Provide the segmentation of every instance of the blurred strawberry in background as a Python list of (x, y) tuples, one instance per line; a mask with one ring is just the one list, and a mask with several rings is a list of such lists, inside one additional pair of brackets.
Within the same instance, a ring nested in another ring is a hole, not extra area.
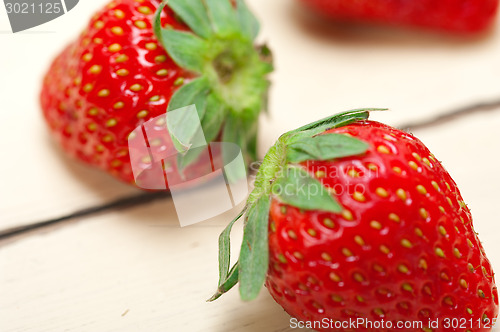
[(467, 34), (483, 32), (491, 27), (496, 16), (498, 5), (498, 0), (442, 0), (438, 1), (432, 0), (300, 0), (305, 4), (320, 14), (345, 21), (351, 21), (368, 22), (419, 27), (450, 32)]

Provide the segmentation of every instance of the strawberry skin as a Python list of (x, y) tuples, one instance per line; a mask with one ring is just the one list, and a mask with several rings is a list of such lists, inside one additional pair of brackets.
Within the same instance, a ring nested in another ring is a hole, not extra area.
[[(469, 330), (486, 331), (498, 312), (498, 295), (494, 284), (492, 268), (473, 229), (471, 215), (450, 175), (421, 142), (411, 135), (381, 124), (368, 121), (326, 131), (351, 135), (371, 144), (365, 155), (344, 158), (333, 161), (306, 161), (302, 166), (332, 191), (345, 210), (339, 214), (316, 211), (304, 211), (274, 199), (271, 203), (269, 237), (270, 264), (266, 285), (272, 296), (290, 315), (305, 321), (320, 321), (325, 317), (339, 320), (363, 318), (368, 320), (419, 321), (426, 323), (437, 318), (465, 318), (473, 322)], [(450, 330), (442, 327), (433, 331)]]
[[(409, 134), (383, 124), (368, 120), (369, 110), (354, 110), (321, 120), (282, 135), (263, 160), (255, 181), (255, 187), (244, 210), (228, 226), (219, 239), (219, 287), (211, 300), (215, 300), (238, 283), (242, 300), (253, 300), (264, 283), (272, 296), (288, 313), (306, 326), (321, 331), (351, 331), (355, 321), (357, 330), (405, 330), (397, 325), (407, 321), (416, 324), (406, 330), (421, 331), (486, 331), (491, 329), (498, 314), (498, 294), (491, 265), (473, 228), (472, 216), (455, 183), (441, 164), (420, 140)], [(244, 233), (238, 262), (229, 270), (229, 234), (234, 223), (245, 215)], [(394, 325), (375, 325), (387, 321)]]
[[(173, 108), (173, 98), (196, 79), (206, 78), (207, 74), (185, 65), (183, 55), (175, 50), (171, 53), (165, 49), (169, 45), (169, 39), (164, 37), (163, 29), (159, 35), (153, 28), (156, 12), (162, 1), (152, 0), (117, 0), (110, 3), (92, 17), (87, 27), (74, 42), (55, 58), (44, 79), (40, 98), (43, 114), (54, 137), (70, 156), (106, 171), (124, 182), (135, 184), (138, 179), (133, 173), (129, 148), (129, 139), (134, 139), (133, 130), (164, 114), (170, 107), (175, 109), (194, 104), (201, 110), (209, 96), (218, 109), (210, 114), (216, 114), (208, 129), (202, 124), (208, 143), (216, 138), (234, 141), (226, 132), (247, 131), (251, 137), (243, 137), (239, 142), (248, 161), (255, 157), (255, 141), (257, 117), (260, 110), (265, 106), (257, 100), (267, 91), (268, 82), (265, 77), (270, 70), (270, 65), (259, 61), (251, 39), (241, 34), (238, 27), (232, 27), (234, 39), (221, 37), (222, 32), (200, 29), (202, 20), (189, 21), (194, 17), (188, 0), (171, 0), (172, 7), (164, 7), (160, 13), (161, 25), (168, 33), (181, 32), (204, 41), (197, 33), (201, 32), (205, 39), (218, 42), (228, 40), (234, 48), (240, 50), (239, 56), (253, 57), (254, 62), (245, 60), (249, 68), (254, 69), (251, 75), (230, 66), (221, 78), (207, 65), (211, 75), (204, 90), (190, 100), (180, 95)], [(149, 142), (152, 150), (176, 153), (164, 124), (151, 125), (156, 133), (151, 133), (153, 139)], [(243, 98), (232, 95), (232, 78), (240, 83), (239, 90), (246, 92), (245, 84), (252, 87), (256, 102), (249, 106)], [(177, 166), (175, 162), (164, 170), (169, 174), (169, 180), (180, 178)], [(213, 61), (213, 66), (217, 67), (217, 54), (213, 54), (214, 60), (199, 51), (196, 56), (207, 61)], [(137, 162), (133, 164), (142, 170), (151, 169), (151, 162)], [(246, 118), (246, 124), (223, 124), (230, 119)], [(230, 65), (239, 59), (231, 58), (231, 54), (223, 60)], [(193, 164), (189, 176), (196, 177), (197, 168)], [(216, 90), (229, 90), (222, 98)], [(138, 159), (147, 159), (149, 154), (146, 150)], [(222, 0), (229, 5), (228, 11), (233, 10), (228, 0)], [(197, 162), (204, 168), (206, 160)], [(174, 5), (181, 13), (174, 12)], [(227, 71), (234, 75), (228, 78)], [(243, 6), (240, 0), (237, 6)]]
[(450, 0), (436, 1), (428, 0), (412, 1), (390, 0), (361, 0), (357, 1), (343, 0), (300, 0), (317, 12), (337, 19), (383, 23), (387, 24), (415, 26), (460, 33), (477, 33), (488, 29), (492, 24), (497, 12), (498, 0)]

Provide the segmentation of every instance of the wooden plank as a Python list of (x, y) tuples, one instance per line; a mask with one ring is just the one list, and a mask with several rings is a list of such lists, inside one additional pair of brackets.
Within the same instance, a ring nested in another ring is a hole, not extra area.
[[(497, 78), (500, 73), (500, 33), (478, 41), (463, 41), (456, 39), (388, 29), (352, 28), (325, 24), (313, 17), (307, 16), (293, 0), (249, 0), (249, 4), (260, 18), (263, 29), (261, 40), (269, 43), (275, 54), (276, 72), (273, 76), (273, 88), (271, 96), (271, 115), (261, 119), (260, 151), (265, 151), (282, 132), (319, 118), (347, 109), (368, 106), (390, 107), (394, 110), (377, 117), (394, 125), (412, 119), (423, 119), (446, 109), (500, 96)], [(94, 11), (102, 6), (102, 2), (81, 1), (74, 9), (62, 17), (27, 32), (16, 34), (8, 33), (7, 16), (0, 10), (0, 41), (4, 52), (0, 52), (1, 73), (0, 78), (0, 104), (2, 111), (0, 150), (2, 154), (0, 197), (0, 230), (60, 216), (89, 206), (100, 205), (137, 192), (100, 173), (65, 158), (49, 139), (39, 111), (38, 96), (42, 76), (54, 55), (84, 26)]]
[[(255, 302), (241, 303), (235, 290), (212, 304), (205, 303), (217, 283), (217, 236), (236, 211), (232, 211), (206, 222), (186, 228), (179, 228), (172, 203), (168, 200), (134, 209), (111, 213), (75, 222), (52, 232), (32, 236), (0, 246), (0, 330), (5, 331), (153, 331), (212, 331), (216, 332), (293, 331), (289, 326), (289, 318), (264, 290)], [(487, 117), (478, 114), (452, 122), (445, 126), (416, 132), (448, 169), (461, 188), (463, 195), (473, 212), (475, 228), (479, 232), (488, 256), (497, 272), (500, 268), (500, 224), (491, 218), (497, 215), (496, 189), (500, 187), (500, 176), (497, 171), (498, 158), (490, 151), (497, 151), (500, 140), (500, 112)], [(235, 227), (233, 253), (238, 252), (238, 241), (241, 237), (241, 224)], [(493, 330), (499, 332), (500, 326)]]

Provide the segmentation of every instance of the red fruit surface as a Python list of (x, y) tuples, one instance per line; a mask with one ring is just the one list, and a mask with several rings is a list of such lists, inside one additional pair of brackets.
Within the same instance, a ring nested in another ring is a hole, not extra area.
[(439, 1), (427, 0), (355, 0), (300, 0), (321, 14), (339, 19), (372, 22), (377, 22), (389, 24), (417, 26), (462, 33), (472, 33), (487, 30), (492, 24), (496, 15), (499, 0), (443, 0)]
[[(41, 103), (44, 115), (53, 134), (68, 154), (104, 170), (129, 183), (134, 181), (128, 154), (128, 135), (147, 120), (164, 114), (171, 97), (178, 88), (182, 79), (189, 80), (190, 74), (177, 66), (167, 54), (154, 35), (151, 23), (156, 9), (161, 1), (147, 1), (119, 0), (111, 3), (93, 16), (84, 32), (55, 59), (45, 77), (41, 94)], [(169, 24), (179, 29), (184, 26), (175, 19), (170, 9), (165, 9), (162, 16), (163, 25)]]
[[(332, 161), (309, 161), (301, 164), (312, 175), (328, 187), (345, 210), (342, 214), (314, 211), (303, 211), (272, 198), (269, 229), (269, 267), (266, 285), (274, 299), (292, 316), (304, 321), (320, 321), (325, 318), (343, 321), (351, 319), (364, 318), (370, 321), (421, 321), (425, 324), (431, 319), (440, 319), (440, 327), (431, 331), (485, 331), (491, 328), (491, 321), (498, 315), (498, 297), (491, 266), (474, 231), (470, 212), (463, 200), (455, 183), (441, 164), (418, 139), (411, 135), (379, 123), (364, 121), (326, 132), (349, 134), (370, 144), (369, 150), (361, 156), (348, 157)], [(446, 320), (456, 318), (466, 321), (460, 328), (446, 328)], [(420, 327), (400, 330), (421, 331)]]

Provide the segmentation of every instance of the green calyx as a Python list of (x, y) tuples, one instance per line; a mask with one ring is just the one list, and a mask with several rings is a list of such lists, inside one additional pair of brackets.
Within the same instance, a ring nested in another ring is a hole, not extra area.
[[(214, 301), (238, 283), (240, 284), (240, 295), (243, 300), (251, 300), (256, 298), (265, 281), (268, 267), (268, 221), (271, 198), (276, 198), (284, 203), (305, 210), (320, 210), (333, 213), (342, 213), (342, 208), (324, 185), (307, 172), (299, 163), (309, 160), (333, 160), (337, 158), (360, 155), (366, 152), (369, 147), (367, 143), (355, 138), (339, 134), (322, 134), (327, 130), (344, 126), (359, 121), (368, 120), (369, 112), (384, 109), (360, 109), (350, 111), (320, 120), (287, 133), (280, 137), (274, 146), (269, 149), (258, 171), (253, 190), (248, 199), (245, 208), (227, 227), (219, 237), (219, 282), (217, 291), (208, 301)], [(230, 269), (230, 233), (234, 223), (244, 216), (244, 232), (239, 259)]]
[[(270, 84), (266, 76), (273, 70), (270, 53), (267, 47), (255, 47), (255, 39), (259, 31), (259, 23), (242, 0), (237, 1), (234, 7), (230, 0), (171, 0), (163, 2), (156, 12), (154, 30), (156, 35), (172, 59), (181, 67), (194, 73), (197, 77), (177, 90), (173, 96), (168, 107), (169, 111), (192, 105), (196, 106), (207, 142), (213, 141), (222, 132), (222, 141), (235, 143), (240, 146), (247, 161), (256, 159), (257, 122), (260, 111), (267, 109), (267, 92)], [(161, 28), (160, 15), (165, 5), (169, 6), (181, 20), (187, 24), (192, 32), (176, 30), (169, 26)], [(183, 141), (180, 145), (189, 146), (190, 141)]]

